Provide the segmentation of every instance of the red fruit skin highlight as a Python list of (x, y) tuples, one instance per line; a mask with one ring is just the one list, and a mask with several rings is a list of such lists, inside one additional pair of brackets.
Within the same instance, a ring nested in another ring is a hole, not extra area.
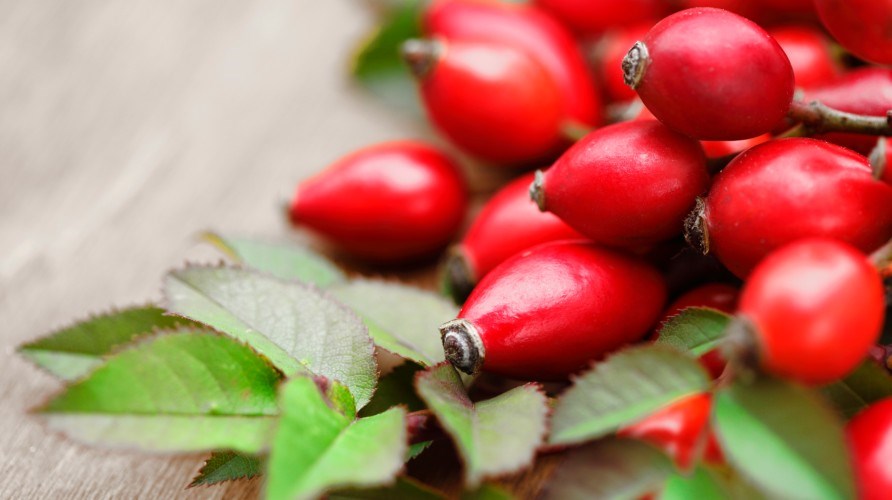
[(867, 254), (892, 239), (892, 186), (874, 179), (867, 158), (844, 148), (815, 139), (793, 138), (773, 141), (749, 149), (736, 158), (716, 177), (705, 201), (704, 218), (709, 251), (715, 254), (724, 265), (743, 279), (761, 259), (774, 250), (797, 239), (820, 236), (834, 238), (850, 243)]
[(788, 58), (776, 41), (754, 22), (727, 11), (710, 8), (695, 8), (682, 11), (665, 18), (653, 27), (643, 40), (647, 53), (642, 64), (625, 66), (634, 59), (631, 51), (624, 64), (626, 73), (645, 105), (661, 122), (691, 137), (702, 140), (739, 140), (751, 138), (769, 132), (786, 115), (793, 97), (794, 85), (793, 71)]
[(842, 72), (841, 65), (835, 60), (831, 50), (831, 42), (824, 34), (816, 29), (803, 25), (790, 25), (776, 28), (770, 30), (771, 36), (777, 41), (789, 58), (794, 74), (796, 86), (800, 88), (810, 88), (829, 83), (837, 78)]
[(526, 53), (507, 46), (487, 43), (438, 40), (442, 47), (439, 59), (429, 73), (421, 78), (421, 94), (428, 116), (438, 129), (458, 146), (477, 157), (499, 165), (522, 166), (553, 155), (560, 148), (564, 140), (561, 134), (563, 104), (557, 87), (545, 69)]
[[(817, 100), (832, 108), (856, 114), (881, 117), (885, 116), (887, 111), (892, 109), (892, 69), (888, 68), (867, 67), (854, 70), (825, 85), (806, 91), (803, 100), (807, 102)], [(875, 145), (876, 138), (867, 134), (836, 133), (822, 134), (814, 137), (847, 147), (863, 154), (868, 154)]]
[(800, 240), (784, 247), (771, 254), (755, 269), (742, 290), (738, 313), (751, 324), (760, 366), (768, 373), (813, 385), (828, 383), (847, 375), (864, 359), (879, 337), (885, 308), (884, 291), (879, 274), (863, 254), (849, 245), (832, 239), (814, 238)]
[(473, 291), (458, 316), (473, 326), (485, 348), (481, 370), (519, 379), (560, 380), (588, 366), (591, 362), (620, 347), (643, 337), (658, 318), (666, 297), (665, 285), (658, 271), (640, 260), (582, 242), (562, 242), (542, 245), (512, 257), (489, 273)]
[(846, 435), (856, 474), (856, 482), (859, 492), (859, 498), (865, 500), (886, 500), (892, 488), (892, 444), (892, 398), (887, 398), (873, 404), (856, 415), (846, 426)]
[(543, 175), (539, 203), (540, 208), (555, 214), (576, 230), (595, 241), (606, 245), (632, 248), (645, 246), (680, 234), (685, 213), (693, 206), (695, 197), (705, 192), (710, 181), (703, 152), (698, 142), (674, 131), (656, 121), (640, 120), (616, 124), (596, 130), (577, 142)]
[(619, 430), (617, 434), (622, 437), (629, 437), (645, 441), (666, 452), (681, 470), (689, 470), (695, 464), (695, 460), (702, 455), (705, 461), (712, 463), (722, 463), (724, 459), (713, 435), (709, 428), (709, 420), (712, 404), (711, 394), (697, 394), (692, 396), (685, 397), (669, 405), (640, 421)]
[(551, 13), (576, 32), (590, 35), (599, 33), (612, 28), (629, 26), (644, 21), (654, 21), (664, 16), (668, 10), (662, 0), (601, 0), (597, 1), (585, 0), (535, 0), (535, 4)]
[(434, 0), (425, 11), (423, 21), (424, 29), (427, 34), (457, 41), (479, 41), (505, 45), (525, 52), (545, 68), (558, 87), (564, 110), (563, 120), (590, 126), (599, 126), (603, 121), (599, 91), (575, 39), (570, 31), (545, 12), (531, 5), (514, 4), (485, 0)]
[(848, 50), (857, 56), (868, 61), (881, 64), (892, 64), (892, 3), (888, 0), (813, 0), (822, 22), (835, 39)]
[(446, 245), (458, 229), (464, 217), (467, 204), (467, 189), (458, 165), (450, 158), (435, 148), (417, 141), (396, 141), (366, 147), (340, 159), (318, 174), (300, 183), (290, 209), (291, 223), (311, 229), (347, 253), (370, 260), (390, 262), (428, 256)]
[(474, 281), (478, 281), (498, 265), (519, 252), (544, 243), (568, 239), (585, 239), (582, 235), (570, 227), (553, 214), (541, 212), (529, 198), (529, 187), (534, 178), (534, 173), (528, 173), (514, 180), (499, 191), (486, 203), (457, 248), (473, 272)]

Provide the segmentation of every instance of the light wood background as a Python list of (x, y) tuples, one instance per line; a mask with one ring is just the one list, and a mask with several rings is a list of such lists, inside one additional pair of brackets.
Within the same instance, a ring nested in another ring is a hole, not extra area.
[[(352, 86), (346, 75), (352, 48), (372, 25), (373, 15), (357, 0), (0, 0), (0, 337), (3, 346), (0, 379), (0, 498), (236, 498), (258, 494), (258, 481), (223, 487), (183, 490), (200, 466), (202, 456), (176, 457), (105, 451), (75, 444), (48, 432), (26, 411), (58, 390), (61, 384), (16, 356), (14, 346), (96, 311), (158, 299), (161, 275), (188, 259), (205, 259), (214, 254), (196, 246), (195, 234), (209, 228), (237, 234), (286, 235), (276, 203), (288, 197), (296, 181), (352, 149), (378, 140), (425, 136), (429, 131), (410, 117), (400, 116)], [(413, 279), (431, 274), (420, 270)]]

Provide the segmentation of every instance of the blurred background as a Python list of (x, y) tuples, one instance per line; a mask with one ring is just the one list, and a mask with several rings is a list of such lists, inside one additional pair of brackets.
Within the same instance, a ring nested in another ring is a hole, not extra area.
[(288, 232), (277, 207), (302, 179), (348, 151), (376, 141), (406, 137), (427, 137), (428, 129), (409, 114), (400, 114), (353, 86), (347, 72), (355, 48), (374, 25), (374, 10), (361, 0), (80, 0), (0, 0), (0, 254), (0, 339), (3, 347), (0, 368), (0, 472), (0, 498), (120, 498), (239, 497), (256, 491), (260, 483), (183, 491), (201, 463), (200, 456), (172, 458), (96, 450), (50, 434), (24, 412), (58, 390), (59, 383), (15, 355), (15, 346), (95, 311), (158, 300), (161, 275), (185, 261), (219, 257), (196, 243), (196, 234), (208, 228), (231, 234), (282, 236)]

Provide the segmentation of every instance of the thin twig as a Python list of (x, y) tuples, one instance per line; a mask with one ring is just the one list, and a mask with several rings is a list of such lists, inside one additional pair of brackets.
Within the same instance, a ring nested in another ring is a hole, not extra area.
[(844, 132), (882, 136), (892, 136), (892, 110), (888, 111), (886, 117), (859, 115), (838, 110), (825, 105), (817, 101), (806, 102), (799, 100), (794, 100), (788, 114), (791, 119), (804, 125), (810, 134), (833, 132)]

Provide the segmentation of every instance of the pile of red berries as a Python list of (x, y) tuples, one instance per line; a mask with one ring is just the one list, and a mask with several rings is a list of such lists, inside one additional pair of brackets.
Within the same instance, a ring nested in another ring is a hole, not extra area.
[[(723, 346), (702, 359), (719, 381), (754, 370), (808, 385), (827, 384), (851, 373), (879, 342), (887, 306), (884, 285), (892, 228), (892, 149), (883, 135), (892, 135), (892, 69), (873, 64), (892, 64), (892, 2), (885, 0), (539, 0), (526, 4), (478, 0), (433, 0), (424, 10), (425, 39), (405, 40), (402, 53), (417, 82), (428, 119), (458, 149), (489, 164), (522, 172), (484, 205), (460, 242), (447, 251), (441, 271), (453, 295), (465, 303), (458, 317), (440, 328), (446, 357), (458, 369), (472, 375), (482, 371), (523, 380), (564, 380), (619, 348), (657, 334), (663, 320), (692, 305), (715, 308), (736, 315)], [(458, 163), (439, 149), (416, 141), (400, 141), (372, 146), (351, 154), (299, 187), (290, 210), (292, 223), (312, 229), (345, 252), (375, 262), (418, 262), (442, 252), (462, 226), (470, 196)], [(849, 435), (863, 496), (881, 498), (892, 489), (892, 451), (884, 443), (892, 434), (892, 399), (878, 403), (850, 421)], [(619, 433), (660, 443), (681, 462), (689, 461), (691, 436), (699, 435), (710, 414), (710, 397), (706, 393), (680, 402)], [(710, 440), (711, 456), (721, 461), (720, 445)], [(844, 59), (829, 36), (851, 54)]]

